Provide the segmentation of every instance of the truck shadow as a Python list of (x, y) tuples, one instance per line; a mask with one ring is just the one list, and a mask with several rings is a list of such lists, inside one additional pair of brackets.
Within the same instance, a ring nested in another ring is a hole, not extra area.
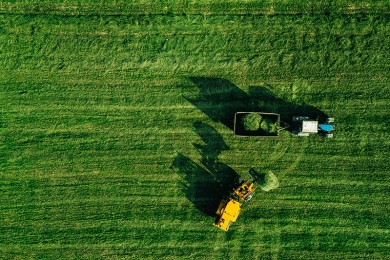
[(272, 92), (267, 89), (271, 86), (249, 86), (249, 94), (243, 91), (228, 80), (219, 78), (197, 77), (191, 77), (190, 79), (197, 87), (199, 91), (195, 94), (191, 94), (184, 97), (191, 103), (216, 122), (220, 122), (232, 130), (234, 129), (234, 114), (239, 111), (246, 112), (254, 112), (252, 111), (275, 113), (280, 114), (281, 120), (286, 123), (291, 124), (293, 116), (301, 115), (308, 116), (312, 118), (322, 117), (326, 117), (326, 114), (320, 110), (308, 104), (303, 103), (299, 104), (293, 103), (276, 96)]
[(179, 152), (171, 164), (171, 168), (183, 178), (183, 190), (188, 200), (198, 209), (205, 214), (211, 216), (215, 216), (215, 211), (220, 201), (229, 191), (229, 186), (237, 176), (236, 172), (231, 168), (225, 164), (218, 161), (218, 155), (224, 150), (230, 149), (223, 140), (222, 136), (210, 125), (199, 122), (194, 122), (195, 131), (202, 140), (201, 144), (197, 143), (193, 144), (202, 156), (199, 164), (190, 158)]

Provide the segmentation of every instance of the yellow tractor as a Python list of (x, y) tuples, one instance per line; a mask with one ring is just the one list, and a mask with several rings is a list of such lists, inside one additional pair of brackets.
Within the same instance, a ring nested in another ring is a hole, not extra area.
[(258, 174), (252, 167), (247, 174), (251, 177), (245, 181), (240, 178), (236, 179), (234, 184), (232, 187), (232, 191), (229, 196), (221, 201), (217, 210), (216, 213), (218, 215), (214, 225), (220, 228), (225, 231), (227, 231), (232, 223), (235, 222), (241, 210), (241, 206), (243, 202), (249, 201), (252, 197), (258, 185), (259, 180), (265, 176)]

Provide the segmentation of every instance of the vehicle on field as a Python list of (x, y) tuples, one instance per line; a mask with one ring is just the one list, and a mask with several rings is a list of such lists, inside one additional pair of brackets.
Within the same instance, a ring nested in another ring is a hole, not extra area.
[[(280, 130), (286, 129), (290, 126), (286, 123), (280, 121), (280, 114), (275, 113), (257, 112), (236, 112), (234, 118), (234, 133), (236, 136), (249, 137), (247, 136), (258, 137), (279, 137)], [(252, 116), (256, 116), (251, 118), (256, 121), (248, 122), (251, 124), (247, 124), (246, 119)], [(248, 129), (248, 125), (251, 125), (252, 129)]]
[(259, 174), (252, 167), (248, 172), (249, 179), (245, 181), (238, 177), (234, 182), (232, 186), (232, 191), (229, 196), (221, 200), (216, 213), (218, 215), (214, 224), (216, 226), (220, 228), (225, 231), (227, 231), (232, 223), (236, 221), (237, 218), (240, 213), (242, 203), (247, 202), (252, 198), (256, 190), (259, 185), (258, 181), (265, 177)]
[(293, 130), (293, 135), (296, 136), (308, 136), (311, 134), (318, 134), (324, 137), (329, 138), (333, 138), (333, 132), (335, 128), (334, 125), (334, 118), (324, 118), (310, 119), (309, 117), (305, 116), (294, 116), (292, 119), (294, 129)]

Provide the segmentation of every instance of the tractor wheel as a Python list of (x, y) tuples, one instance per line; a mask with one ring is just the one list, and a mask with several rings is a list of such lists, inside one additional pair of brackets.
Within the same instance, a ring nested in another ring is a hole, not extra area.
[(251, 200), (255, 192), (252, 192), (251, 194), (246, 197), (244, 201), (247, 202)]
[(325, 121), (325, 123), (334, 123), (334, 118), (326, 118)]

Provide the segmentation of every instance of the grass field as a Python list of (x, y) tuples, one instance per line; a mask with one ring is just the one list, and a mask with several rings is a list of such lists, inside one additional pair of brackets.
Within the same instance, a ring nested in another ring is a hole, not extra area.
[[(1, 1), (0, 9), (0, 259), (375, 259), (390, 259), (390, 183), (390, 118), (390, 5), (388, 1), (299, 1), (205, 1), (100, 1), (25, 1)], [(280, 113), (282, 120), (287, 121), (293, 115), (327, 115), (335, 118), (336, 131), (334, 139), (292, 137), (290, 131), (282, 131), (278, 139), (234, 137), (232, 129), (234, 112), (246, 110)], [(214, 212), (229, 183), (238, 174), (244, 176), (251, 166), (261, 172), (271, 170), (279, 177), (280, 187), (269, 192), (259, 192), (245, 205), (237, 221), (226, 233), (213, 226)]]

